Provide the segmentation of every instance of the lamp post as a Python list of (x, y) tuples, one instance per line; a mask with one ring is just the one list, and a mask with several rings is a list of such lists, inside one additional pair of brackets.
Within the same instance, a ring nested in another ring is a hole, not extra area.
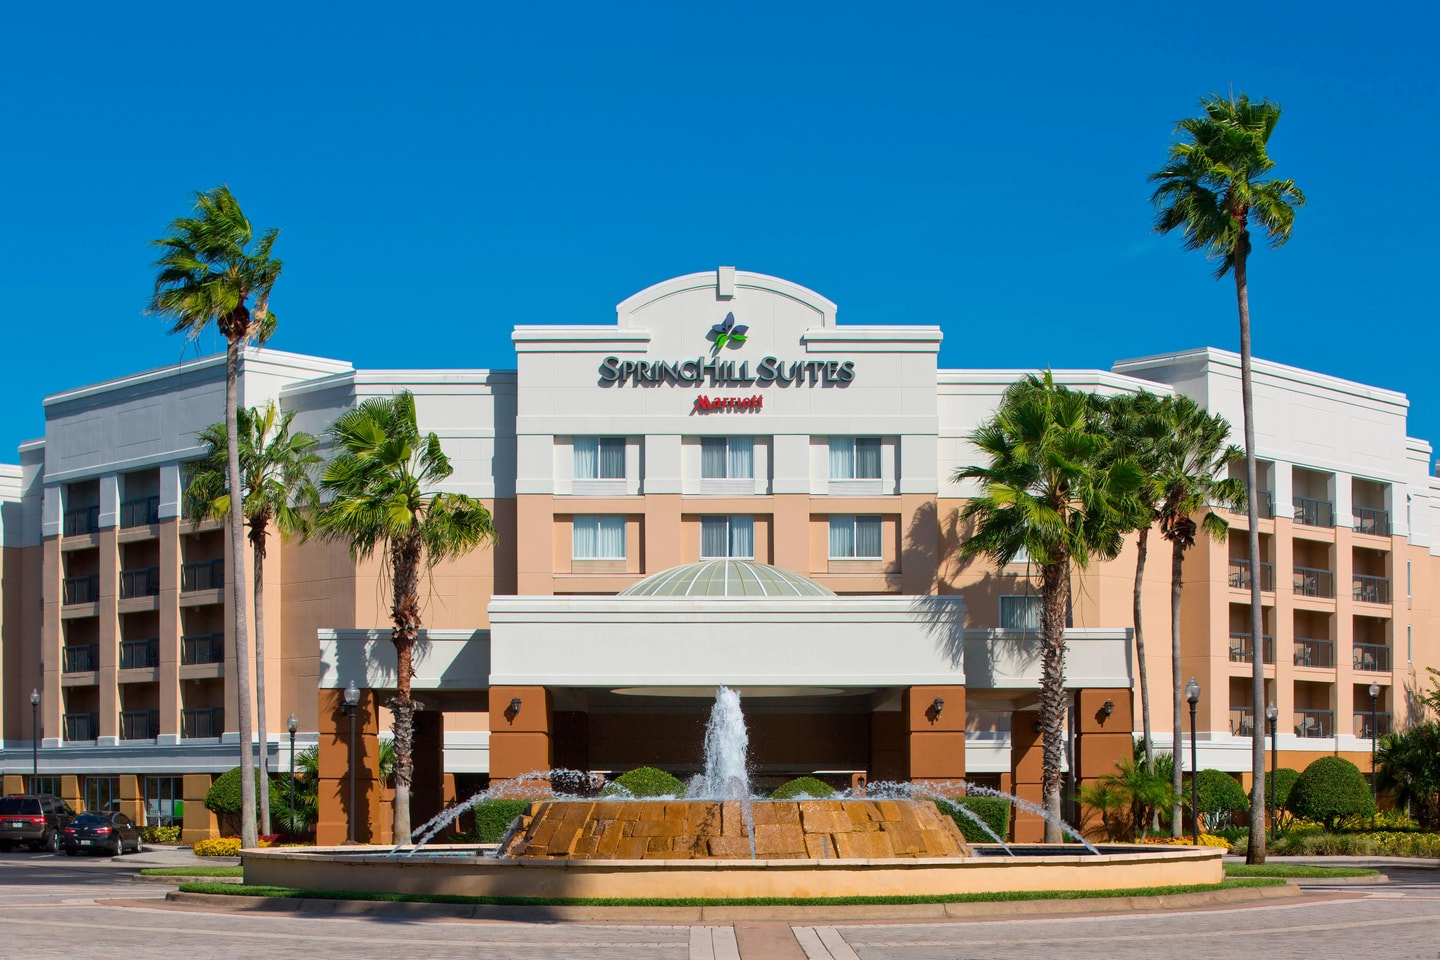
[(30, 701), (32, 708), (32, 773), (31, 792), (39, 792), (36, 783), (38, 779), (38, 746), (39, 738), (38, 715), (38, 708), (41, 698), (38, 688), (34, 688), (30, 697)]
[(1199, 846), (1198, 772), (1196, 740), (1196, 711), (1201, 689), (1196, 679), (1193, 675), (1185, 686), (1186, 698), (1189, 704), (1191, 733), (1192, 825), (1192, 841), (1194, 845)]
[[(1372, 682), (1368, 689), (1371, 699), (1371, 775), (1372, 797), (1374, 803), (1378, 808), (1378, 790), (1376, 782), (1376, 745), (1378, 737), (1377, 712), (1377, 703), (1380, 690), (1378, 683)], [(1373, 832), (1375, 821), (1375, 815), (1372, 811), (1372, 821), (1371, 828)]]
[(1278, 798), (1276, 794), (1277, 746), (1276, 740), (1277, 734), (1278, 708), (1273, 700), (1266, 706), (1265, 715), (1269, 728), (1271, 743), (1271, 772), (1269, 784), (1269, 801), (1271, 824), (1271, 836), (1272, 840), (1277, 836)]
[(349, 762), (349, 793), (348, 844), (355, 844), (356, 792), (356, 773), (355, 744), (357, 733), (357, 707), (361, 693), (352, 679), (344, 691), (345, 711), (350, 717)]
[(299, 721), (293, 711), (289, 716), (287, 721), (290, 743), (289, 788), (289, 831), (293, 841), (295, 834), (294, 770), (295, 764), (295, 744)]

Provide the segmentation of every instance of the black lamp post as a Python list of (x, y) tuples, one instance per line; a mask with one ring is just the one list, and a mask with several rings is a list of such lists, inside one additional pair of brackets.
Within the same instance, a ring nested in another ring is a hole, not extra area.
[(1196, 740), (1196, 710), (1201, 691), (1200, 686), (1193, 675), (1185, 687), (1186, 698), (1189, 704), (1191, 733), (1192, 827), (1192, 841), (1195, 846), (1199, 845), (1198, 771)]
[[(1378, 683), (1372, 682), (1368, 691), (1371, 698), (1371, 774), (1372, 798), (1378, 808), (1378, 791), (1376, 781), (1376, 745), (1378, 737), (1377, 714), (1377, 703), (1380, 690)], [(1374, 828), (1375, 816), (1372, 812), (1372, 831)]]
[(30, 786), (31, 792), (39, 792), (36, 782), (38, 779), (38, 744), (39, 740), (38, 709), (41, 698), (38, 688), (32, 690), (30, 701), (32, 708), (32, 781)]
[(356, 792), (356, 764), (355, 743), (357, 735), (357, 707), (361, 692), (353, 679), (344, 690), (345, 711), (350, 717), (349, 762), (349, 793), (348, 844), (355, 844)]
[(1276, 783), (1277, 757), (1277, 732), (1278, 708), (1272, 700), (1265, 709), (1265, 716), (1268, 723), (1271, 743), (1271, 772), (1268, 786), (1271, 823), (1271, 835), (1272, 841), (1277, 835), (1278, 800)]
[(289, 830), (292, 840), (295, 834), (294, 770), (295, 764), (295, 745), (298, 722), (296, 715), (292, 712), (289, 716), (287, 721), (290, 743), (289, 788)]

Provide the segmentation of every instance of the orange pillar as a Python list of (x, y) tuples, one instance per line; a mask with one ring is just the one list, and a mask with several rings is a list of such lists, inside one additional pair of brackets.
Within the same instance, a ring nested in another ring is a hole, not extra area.
[(966, 692), (964, 686), (914, 686), (907, 691), (902, 702), (902, 715), (907, 719), (908, 733), (909, 780), (962, 780), (965, 775)]
[[(1133, 693), (1127, 689), (1084, 689), (1077, 692), (1075, 743), (1076, 780), (1077, 790), (1115, 772), (1120, 761), (1132, 758), (1134, 750)], [(1100, 816), (1083, 810), (1079, 826), (1088, 838), (1094, 840), (1107, 839)]]
[[(1013, 712), (1011, 720), (1011, 792), (1021, 799), (1043, 806), (1043, 747), (1038, 729), (1039, 712), (1035, 710)], [(1017, 843), (1038, 843), (1044, 841), (1044, 820), (1040, 816), (1015, 809), (1013, 839)]]
[(391, 824), (386, 820), (378, 771), (379, 725), (374, 690), (363, 690), (356, 708), (354, 761), (355, 793), (354, 810), (350, 806), (351, 746), (350, 736), (351, 720), (345, 710), (343, 690), (326, 689), (319, 691), (318, 717), (319, 739), (319, 818), (316, 828), (317, 845), (337, 845), (347, 841), (352, 816), (357, 843), (384, 843), (390, 838)]
[(489, 761), (491, 781), (510, 779), (527, 773), (550, 770), (553, 765), (552, 732), (552, 698), (547, 688), (536, 686), (495, 686), (489, 690)]

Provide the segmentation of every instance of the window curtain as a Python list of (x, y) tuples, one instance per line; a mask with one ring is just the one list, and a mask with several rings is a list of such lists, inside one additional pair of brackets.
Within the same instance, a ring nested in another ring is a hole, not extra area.
[(598, 439), (591, 437), (575, 437), (573, 441), (573, 479), (595, 479), (598, 475)]
[(723, 479), (727, 477), (727, 443), (725, 438), (717, 437), (706, 437), (701, 439), (702, 469), (701, 477), (705, 479)]
[(754, 540), (753, 517), (729, 517), (729, 556), (740, 558), (754, 558)]
[(572, 523), (572, 555), (574, 559), (625, 559), (625, 518), (621, 516), (576, 516)]
[(1040, 598), (1035, 596), (1001, 596), (1000, 601), (1000, 626), (1005, 629), (1035, 631), (1040, 629), (1041, 609)]
[(881, 558), (881, 524), (879, 516), (855, 518), (855, 549), (854, 556), (861, 558)]
[(849, 558), (855, 556), (855, 518), (851, 516), (832, 516), (829, 520), (829, 555), (833, 558)]
[(625, 479), (625, 442), (623, 438), (601, 438), (598, 442), (598, 479)]
[(850, 479), (854, 477), (855, 457), (854, 438), (844, 438), (832, 437), (829, 441), (829, 475), (831, 479)]
[(729, 438), (728, 445), (728, 461), (729, 477), (733, 479), (750, 479), (754, 477), (753, 462), (753, 438), (745, 437)]
[(879, 438), (857, 438), (855, 444), (854, 478), (859, 479), (881, 479), (881, 443)]
[(700, 554), (703, 559), (729, 557), (728, 526), (726, 517), (701, 517), (701, 547)]

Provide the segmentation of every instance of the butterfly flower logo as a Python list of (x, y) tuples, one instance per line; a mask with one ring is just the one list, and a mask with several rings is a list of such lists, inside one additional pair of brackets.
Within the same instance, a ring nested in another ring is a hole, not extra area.
[(719, 352), (727, 343), (736, 344), (742, 344), (747, 340), (748, 325), (736, 325), (733, 312), (729, 312), (723, 322), (713, 325), (710, 332), (714, 337), (714, 351)]

